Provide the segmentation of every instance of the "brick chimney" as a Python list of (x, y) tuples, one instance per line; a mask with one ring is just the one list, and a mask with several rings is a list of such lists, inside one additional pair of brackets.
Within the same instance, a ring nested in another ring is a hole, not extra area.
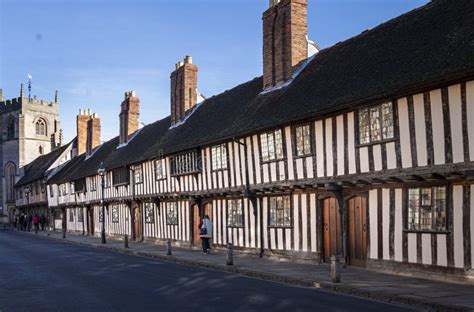
[(270, 0), (268, 10), (263, 13), (263, 71), (264, 89), (280, 86), (291, 79), (296, 65), (308, 58), (307, 25), (307, 0)]
[(95, 148), (100, 145), (101, 133), (101, 126), (100, 119), (96, 113), (92, 114), (87, 122), (87, 134), (86, 155), (90, 156)]
[(128, 142), (130, 135), (137, 131), (139, 127), (139, 98), (136, 96), (134, 91), (128, 91), (130, 92), (125, 92), (125, 96), (124, 100), (121, 104), (121, 112), (119, 116), (120, 120), (120, 130), (119, 143), (124, 144)]
[(197, 103), (197, 85), (198, 67), (192, 63), (192, 56), (186, 56), (184, 60), (176, 64), (176, 69), (172, 72), (171, 77), (171, 123), (173, 125), (180, 121)]
[(86, 110), (84, 110), (80, 109), (76, 119), (77, 131), (77, 154), (80, 155), (86, 152), (87, 136), (87, 127), (88, 121), (90, 118), (91, 113), (90, 109)]

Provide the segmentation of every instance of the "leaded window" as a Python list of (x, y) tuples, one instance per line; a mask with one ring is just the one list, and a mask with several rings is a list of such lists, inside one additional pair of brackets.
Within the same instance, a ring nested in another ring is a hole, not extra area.
[(164, 159), (160, 159), (155, 161), (155, 174), (156, 180), (161, 180), (166, 178), (164, 163)]
[(104, 219), (103, 217), (104, 217), (102, 209), (100, 207), (99, 214), (99, 222), (101, 222), (102, 223)]
[(269, 225), (276, 227), (287, 227), (291, 226), (291, 213), (290, 196), (279, 196), (277, 197), (270, 197), (269, 202), (269, 208), (270, 214)]
[(77, 210), (78, 222), (82, 222), (84, 221), (83, 210), (82, 208), (78, 208)]
[(62, 192), (63, 196), (67, 195), (68, 194), (67, 185), (66, 183), (62, 185)]
[(196, 173), (201, 171), (201, 156), (200, 152), (196, 150), (197, 151), (193, 151), (176, 155), (171, 158), (171, 175), (175, 176)]
[(50, 197), (54, 197), (54, 189), (53, 185), (49, 185), (49, 189)]
[(47, 134), (46, 127), (46, 123), (44, 119), (38, 119), (36, 122), (35, 126), (36, 134), (39, 135), (46, 136)]
[(139, 166), (135, 166), (133, 171), (134, 173), (134, 180), (135, 184), (138, 184), (143, 183), (143, 173), (142, 168), (139, 164)]
[(112, 171), (113, 185), (116, 186), (129, 184), (129, 170), (126, 168), (128, 167), (123, 167), (115, 169)]
[(265, 161), (270, 161), (279, 160), (284, 158), (283, 146), (282, 137), (282, 130), (275, 130), (277, 131), (268, 132), (260, 135), (261, 144), (262, 160)]
[(154, 213), (153, 205), (150, 203), (145, 203), (145, 222), (148, 223), (154, 223), (155, 220)]
[(228, 206), (228, 226), (233, 227), (243, 227), (243, 218), (242, 201), (239, 199), (233, 199), (228, 201), (227, 200)]
[(426, 187), (424, 188), (410, 188), (408, 191), (408, 230), (421, 230), (446, 231), (446, 187)]
[(304, 156), (311, 155), (311, 136), (310, 125), (306, 125), (302, 126), (299, 126), (295, 128), (295, 134), (296, 152), (296, 156)]
[(211, 149), (212, 168), (213, 170), (217, 170), (226, 169), (227, 167), (227, 149), (226, 144), (220, 144), (222, 145), (213, 146)]
[(365, 144), (393, 138), (394, 137), (393, 114), (392, 102), (388, 102), (373, 107), (361, 109), (359, 111), (359, 144)]
[(118, 223), (119, 221), (119, 211), (118, 206), (114, 206), (116, 205), (112, 206), (112, 222), (114, 223)]
[(167, 209), (167, 225), (178, 225), (178, 216), (177, 207), (176, 203), (169, 203)]
[(96, 191), (97, 189), (97, 182), (95, 177), (92, 177), (90, 180), (90, 190), (92, 191)]

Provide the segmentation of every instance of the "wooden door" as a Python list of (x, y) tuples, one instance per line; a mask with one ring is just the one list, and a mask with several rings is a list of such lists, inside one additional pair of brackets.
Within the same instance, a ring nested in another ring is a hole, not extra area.
[(335, 198), (328, 198), (323, 201), (323, 257), (324, 262), (330, 262), (330, 257), (333, 255), (342, 255), (342, 232), (341, 221), (338, 202)]
[(366, 266), (367, 252), (367, 230), (366, 199), (362, 197), (354, 197), (348, 201), (348, 234), (349, 264), (359, 266)]
[(89, 207), (88, 207), (87, 211), (88, 219), (88, 234), (93, 235), (94, 235), (95, 230), (94, 223), (94, 212), (93, 208)]
[(192, 207), (193, 219), (193, 244), (195, 245), (199, 245), (200, 241), (200, 230), (199, 228), (200, 218), (201, 220), (200, 215), (199, 206), (196, 204), (195, 203)]
[(141, 222), (141, 213), (140, 208), (137, 204), (133, 209), (133, 217), (134, 215), (133, 222), (133, 238), (136, 242), (137, 241), (141, 240), (142, 235)]

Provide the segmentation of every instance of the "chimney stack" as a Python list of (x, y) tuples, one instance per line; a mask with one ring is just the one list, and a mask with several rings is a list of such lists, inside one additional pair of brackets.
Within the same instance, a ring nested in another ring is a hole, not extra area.
[(87, 136), (87, 124), (90, 117), (87, 113), (87, 111), (85, 110), (80, 109), (76, 119), (77, 133), (77, 154), (80, 155), (86, 152)]
[(171, 80), (171, 120), (172, 126), (183, 119), (186, 115), (197, 103), (197, 83), (198, 67), (193, 63), (192, 56), (186, 56), (183, 61), (178, 62), (175, 66), (175, 71), (173, 71), (170, 78)]
[(92, 155), (93, 150), (98, 146), (100, 145), (101, 133), (101, 126), (100, 119), (96, 113), (93, 113), (90, 117), (87, 123), (87, 134), (86, 155), (88, 156)]
[(308, 58), (307, 25), (307, 0), (269, 0), (269, 9), (263, 13), (263, 71), (264, 89), (280, 86), (292, 78), (295, 67), (302, 61)]
[(139, 98), (136, 96), (134, 91), (125, 92), (124, 100), (121, 105), (121, 112), (119, 116), (120, 120), (120, 133), (119, 140), (120, 144), (124, 144), (128, 142), (130, 135), (137, 131), (139, 127)]

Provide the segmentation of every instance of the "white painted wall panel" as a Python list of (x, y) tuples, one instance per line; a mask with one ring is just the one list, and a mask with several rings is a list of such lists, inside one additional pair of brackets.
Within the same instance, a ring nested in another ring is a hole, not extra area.
[(424, 108), (424, 103), (423, 94), (418, 94), (413, 96), (413, 103), (415, 123), (415, 130), (416, 144), (417, 158), (418, 166), (427, 166), (427, 156), (426, 133), (426, 128)]
[(301, 205), (300, 210), (301, 208), (302, 226), (302, 231), (301, 229), (302, 236), (301, 241), (302, 239), (302, 246), (304, 252), (308, 251), (308, 238), (307, 240), (308, 234), (308, 230), (307, 222), (308, 218), (307, 213), (307, 194), (302, 194), (301, 197)]
[(432, 251), (431, 238), (431, 234), (427, 234), (426, 233), (422, 234), (422, 260), (423, 264), (431, 265), (432, 263)]
[(352, 112), (347, 114), (348, 130), (348, 150), (349, 164), (348, 162), (349, 170), (349, 174), (352, 174), (356, 172), (355, 150), (355, 137), (354, 133), (355, 129), (354, 122), (354, 113)]
[(300, 239), (299, 234), (300, 229), (299, 228), (299, 214), (298, 212), (300, 208), (299, 206), (299, 202), (298, 197), (300, 196), (296, 194), (294, 195), (293, 196), (293, 208), (294, 206), (293, 212), (294, 224), (293, 222), (294, 240), (294, 244), (295, 250), (299, 250), (299, 243)]
[(382, 192), (382, 228), (383, 250), (383, 259), (386, 260), (390, 260), (389, 245), (389, 240), (390, 218), (390, 190), (388, 189), (383, 189)]
[(413, 233), (408, 233), (408, 262), (415, 263), (417, 262), (417, 237), (416, 239), (417, 234)]
[(360, 157), (360, 168), (361, 172), (366, 173), (364, 172), (369, 172), (369, 160), (368, 149), (367, 147), (363, 147), (359, 149)]
[(387, 161), (387, 169), (395, 169), (397, 165), (396, 160), (396, 154), (395, 143), (393, 142), (386, 144), (386, 155), (381, 155), (384, 157), (386, 157)]
[(319, 177), (324, 177), (324, 152), (323, 125), (323, 121), (320, 120), (315, 123), (316, 149), (317, 175)]
[(377, 209), (377, 190), (370, 190), (369, 193), (369, 213), (370, 235), (370, 258), (374, 259), (378, 259), (378, 242), (377, 219), (377, 214), (378, 216)]
[(334, 169), (333, 158), (337, 156), (333, 154), (333, 138), (332, 140), (333, 133), (332, 124), (332, 120), (333, 119), (329, 118), (325, 120), (325, 129), (326, 131), (325, 136), (326, 142), (325, 140), (326, 146), (326, 156), (327, 160), (326, 162), (327, 176), (333, 176)]
[(343, 115), (340, 115), (336, 117), (337, 132), (336, 134), (337, 142), (337, 174), (340, 175), (344, 175), (344, 169), (345, 171), (344, 164), (345, 151), (344, 138), (344, 119)]
[(437, 248), (438, 246), (437, 253), (437, 265), (440, 266), (447, 266), (447, 244), (446, 235), (444, 234), (437, 234)]
[(286, 155), (288, 160), (287, 164), (289, 173), (288, 179), (290, 180), (294, 180), (295, 179), (294, 175), (293, 158), (294, 151), (292, 151), (292, 147), (291, 144), (292, 140), (291, 133), (291, 128), (286, 126), (285, 131), (285, 138), (287, 155)]
[(411, 142), (410, 137), (409, 124), (408, 109), (407, 98), (402, 98), (398, 100), (399, 125), (400, 137), (400, 143), (402, 163), (402, 168), (407, 168), (412, 167)]
[(455, 163), (464, 161), (463, 137), (462, 128), (462, 114), (461, 95), (461, 91), (459, 83), (458, 85), (451, 86), (448, 88), (449, 98), (449, 107), (451, 128), (452, 144), (452, 148), (453, 162)]
[(403, 261), (403, 233), (402, 202), (402, 189), (395, 189), (395, 209), (394, 242), (394, 255), (395, 261)]
[(474, 268), (474, 184), (470, 186), (470, 224), (471, 242), (471, 268)]
[[(474, 81), (471, 81), (466, 84), (466, 98), (467, 118), (468, 126), (469, 146), (469, 150), (470, 160), (474, 162)], [(472, 261), (474, 264), (474, 258), (473, 256), (473, 261)]]
[(463, 236), (463, 187), (460, 185), (454, 185), (453, 188), (453, 230), (454, 238), (453, 236), (454, 250), (454, 263), (455, 267), (462, 268), (464, 265), (464, 259)]
[(441, 89), (438, 89), (430, 92), (431, 112), (432, 126), (432, 130), (434, 146), (433, 145), (434, 157), (434, 164), (445, 164), (445, 150), (444, 125), (442, 104)]
[(373, 146), (373, 153), (374, 165), (374, 169), (375, 171), (379, 171), (382, 170), (382, 156), (381, 145), (379, 144)]

